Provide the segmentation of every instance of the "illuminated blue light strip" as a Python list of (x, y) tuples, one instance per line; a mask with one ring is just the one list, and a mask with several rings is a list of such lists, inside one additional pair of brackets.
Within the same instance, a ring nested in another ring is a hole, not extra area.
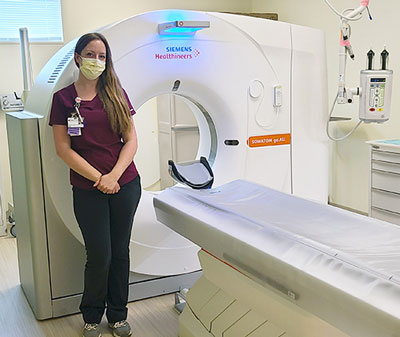
[(196, 28), (178, 27), (174, 27), (176, 28), (172, 28), (164, 30), (163, 33), (169, 34), (167, 33), (175, 34), (173, 33), (184, 34), (193, 34), (197, 31), (203, 29), (201, 28)]

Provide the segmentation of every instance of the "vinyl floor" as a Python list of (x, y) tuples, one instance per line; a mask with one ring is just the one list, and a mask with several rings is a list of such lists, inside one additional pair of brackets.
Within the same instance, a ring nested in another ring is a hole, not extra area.
[[(77, 314), (55, 319), (40, 321), (36, 320), (23, 293), (22, 289), (19, 283), (18, 266), (16, 242), (15, 238), (2, 237), (0, 240), (0, 337), (80, 337), (83, 325), (81, 315)], [(133, 337), (178, 337), (178, 315), (173, 308), (175, 295), (171, 294), (130, 303), (128, 305), (129, 312), (128, 318), (133, 330)], [(102, 337), (112, 336), (105, 320), (101, 323), (103, 330)]]

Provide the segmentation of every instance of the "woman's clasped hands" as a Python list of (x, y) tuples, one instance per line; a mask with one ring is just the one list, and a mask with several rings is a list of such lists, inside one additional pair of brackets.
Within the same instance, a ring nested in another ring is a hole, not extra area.
[(93, 186), (102, 192), (106, 194), (114, 194), (119, 192), (120, 188), (117, 177), (116, 177), (111, 173), (104, 175), (100, 175), (100, 177), (98, 178)]

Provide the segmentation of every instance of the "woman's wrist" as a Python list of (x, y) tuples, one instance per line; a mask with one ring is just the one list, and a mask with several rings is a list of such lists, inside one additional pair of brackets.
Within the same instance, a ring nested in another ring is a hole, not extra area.
[(95, 177), (95, 180), (94, 181), (96, 182), (100, 180), (103, 175), (102, 173), (101, 175), (100, 171)]
[(114, 181), (118, 181), (120, 178), (122, 174), (120, 174), (114, 170), (113, 170), (108, 174), (114, 179), (116, 180)]

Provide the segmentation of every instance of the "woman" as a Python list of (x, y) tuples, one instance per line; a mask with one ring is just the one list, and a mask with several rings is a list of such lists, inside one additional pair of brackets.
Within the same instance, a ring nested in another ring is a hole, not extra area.
[(133, 219), (141, 194), (140, 180), (133, 161), (137, 148), (137, 139), (132, 116), (135, 112), (114, 71), (110, 48), (104, 36), (98, 33), (90, 33), (82, 36), (76, 44), (74, 58), (79, 71), (79, 77), (77, 81), (54, 94), (49, 124), (53, 127), (56, 152), (70, 168), (70, 179), (73, 191), (74, 212), (84, 239), (87, 256), (84, 279), (84, 291), (80, 308), (85, 323), (83, 331), (83, 337), (101, 337), (100, 323), (106, 307), (106, 316), (114, 336), (131, 336), (131, 329), (127, 319), (127, 308), (129, 273), (129, 245)]

